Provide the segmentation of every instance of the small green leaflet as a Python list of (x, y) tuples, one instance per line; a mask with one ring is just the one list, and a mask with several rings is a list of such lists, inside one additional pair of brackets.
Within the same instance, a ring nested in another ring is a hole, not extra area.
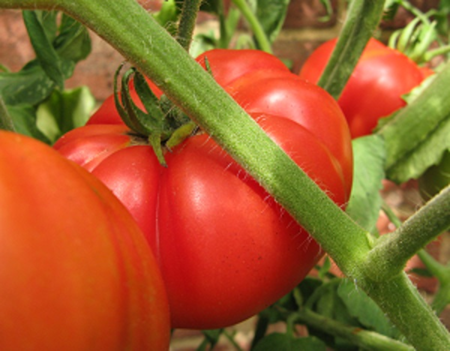
[(75, 89), (62, 91), (55, 90), (49, 98), (43, 103), (38, 106), (37, 111), (37, 128), (49, 139), (51, 143), (55, 142), (60, 136), (73, 129), (81, 126), (85, 124), (95, 107), (96, 102), (88, 87), (80, 87)]
[(14, 128), (15, 132), (32, 137), (41, 141), (45, 143), (50, 144), (50, 140), (37, 128), (36, 121), (36, 112), (34, 107), (30, 105), (26, 104), (20, 104), (22, 105), (8, 106), (7, 107), (8, 112), (14, 123)]
[(0, 93), (7, 105), (26, 104), (36, 105), (46, 99), (57, 86), (62, 87), (63, 81), (72, 75), (76, 63), (85, 58), (90, 53), (91, 45), (88, 31), (85, 27), (65, 14), (61, 14), (59, 27), (57, 12), (33, 11), (24, 11), (24, 18), (37, 59), (28, 62), (19, 72), (0, 72)]
[(348, 311), (352, 317), (357, 318), (360, 323), (370, 330), (373, 330), (383, 335), (393, 338), (397, 338), (400, 336), (398, 332), (375, 302), (363, 291), (357, 288), (353, 282), (347, 279), (343, 279), (339, 285), (337, 293), (345, 305)]
[(374, 232), (381, 207), (382, 200), (379, 192), (382, 187), (382, 181), (384, 177), (385, 152), (384, 141), (380, 136), (374, 135), (358, 138), (353, 140), (354, 164), (354, 178), (351, 196), (346, 211), (357, 223), (370, 232)]
[(386, 173), (388, 178), (398, 183), (402, 183), (410, 179), (418, 178), (426, 169), (435, 164), (440, 160), (445, 150), (450, 149), (450, 100), (445, 93), (448, 89), (448, 83), (450, 79), (450, 62), (444, 68), (430, 83), (426, 85), (421, 93), (415, 97), (411, 103), (397, 113), (380, 127), (377, 133), (384, 137), (387, 152), (386, 163)]
[[(51, 40), (54, 39), (49, 37), (42, 23), (39, 19), (41, 12), (25, 10), (27, 11), (23, 11), (23, 19), (32, 45), (40, 65), (48, 77), (61, 89), (63, 89), (64, 83), (64, 76), (62, 68), (62, 61), (52, 44)], [(53, 18), (53, 13), (46, 13)]]
[(270, 43), (273, 43), (277, 37), (283, 25), (287, 12), (288, 6), (291, 0), (256, 0), (256, 15), (266, 34), (268, 38)]

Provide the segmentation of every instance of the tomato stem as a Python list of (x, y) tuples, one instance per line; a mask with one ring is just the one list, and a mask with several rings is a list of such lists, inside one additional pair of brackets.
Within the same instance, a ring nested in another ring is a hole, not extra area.
[(384, 1), (362, 0), (350, 2), (348, 13), (337, 42), (323, 73), (317, 84), (326, 90), (337, 100), (351, 75), (368, 41), (373, 34), (373, 30), (380, 21), (383, 11)]
[(380, 237), (377, 244), (369, 253), (366, 259), (366, 263), (367, 271), (371, 278), (376, 281), (389, 280), (393, 275), (398, 274), (404, 269), (406, 262), (418, 252), (423, 247), (444, 231), (450, 227), (450, 186), (448, 186), (406, 221), (394, 232)]
[[(372, 331), (368, 331), (346, 325), (337, 321), (319, 314), (307, 308), (303, 308), (292, 314), (293, 317), (297, 323), (301, 323), (329, 334), (343, 338), (364, 349), (389, 351), (411, 351), (415, 349), (398, 341)], [(290, 314), (293, 312), (287, 311), (285, 312)], [(284, 312), (281, 308), (280, 313)]]
[(201, 4), (201, 0), (184, 0), (177, 33), (177, 40), (183, 48), (188, 52), (192, 41), (194, 29), (196, 24), (197, 15)]
[(232, 0), (233, 2), (240, 11), (248, 23), (259, 45), (260, 49), (271, 54), (272, 50), (270, 42), (261, 24), (250, 7), (246, 0)]

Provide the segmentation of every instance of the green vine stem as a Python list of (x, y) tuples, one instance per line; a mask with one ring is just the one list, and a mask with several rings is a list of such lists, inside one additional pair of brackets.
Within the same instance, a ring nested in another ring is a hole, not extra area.
[(394, 275), (400, 273), (404, 268), (408, 260), (427, 244), (450, 227), (450, 186), (448, 186), (406, 221), (394, 232), (380, 237), (374, 247), (369, 253), (366, 259), (366, 263), (367, 271), (373, 280), (380, 281), (387, 280)]
[(399, 341), (387, 337), (378, 333), (349, 326), (337, 321), (321, 315), (307, 308), (303, 308), (296, 312), (286, 311), (281, 309), (278, 311), (282, 314), (286, 314), (287, 318), (292, 318), (295, 322), (304, 324), (326, 333), (346, 339), (362, 349), (366, 350), (383, 351), (412, 351), (414, 348)]
[(397, 113), (394, 118), (388, 121), (376, 133), (384, 137), (386, 144), (387, 153), (386, 164), (386, 171), (388, 178), (396, 170), (396, 166), (416, 148), (418, 139), (423, 142), (424, 135), (431, 135), (448, 118), (450, 111), (450, 99), (446, 98), (444, 92), (448, 90), (448, 86), (450, 79), (450, 61), (443, 66), (443, 68), (430, 84), (415, 100)]
[(379, 0), (373, 1), (355, 0), (350, 2), (347, 17), (341, 31), (341, 33), (327, 65), (323, 73), (318, 82), (318, 85), (325, 89), (336, 99), (338, 99), (356, 64), (373, 32), (380, 20), (383, 12), (384, 1)]
[(255, 15), (246, 0), (232, 0), (233, 2), (240, 11), (248, 23), (261, 49), (262, 50), (269, 53), (272, 53), (272, 50), (270, 42), (263, 28)]
[(135, 0), (106, 0), (102, 1), (80, 0), (75, 2), (71, 0), (0, 0), (0, 8), (17, 8), (62, 10), (83, 23), (107, 41), (154, 82), (160, 89), (238, 162), (316, 239), (335, 261), (344, 273), (351, 278), (371, 296), (414, 346), (420, 350), (450, 350), (450, 335), (420, 297), (413, 286), (406, 284), (407, 278), (402, 275), (385, 282), (375, 282), (366, 277), (360, 266), (370, 249), (369, 233), (360, 227), (337, 206), (329, 198), (265, 133), (247, 114), (189, 55)]
[[(450, 302), (450, 267), (444, 265), (437, 261), (424, 249), (423, 249), (419, 251), (418, 250), (417, 254), (428, 270), (433, 276), (437, 278), (439, 282), (439, 286), (437, 292), (434, 297), (431, 306), (435, 313), (439, 316), (444, 309)], [(402, 222), (393, 212), (387, 205), (383, 205), (383, 210), (386, 214), (391, 222), (398, 228), (402, 227)]]
[(201, 0), (184, 0), (177, 33), (177, 40), (183, 48), (188, 52), (191, 44), (196, 23), (197, 15), (201, 4)]

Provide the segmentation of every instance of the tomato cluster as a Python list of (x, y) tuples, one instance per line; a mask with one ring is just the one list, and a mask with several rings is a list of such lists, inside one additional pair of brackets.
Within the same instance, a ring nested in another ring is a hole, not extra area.
[[(352, 137), (354, 138), (370, 134), (377, 125), (379, 119), (387, 116), (407, 104), (401, 97), (420, 84), (432, 72), (419, 66), (404, 54), (388, 47), (376, 39), (371, 38), (361, 56), (338, 101), (348, 122)], [(327, 63), (338, 39), (331, 39), (320, 46), (308, 57), (299, 74), (303, 78), (316, 84)]]
[[(72, 131), (61, 138), (54, 146), (60, 153), (86, 168), (106, 184), (131, 212), (144, 233), (157, 259), (167, 290), (171, 312), (172, 327), (206, 329), (224, 327), (241, 321), (257, 313), (287, 293), (304, 278), (322, 254), (319, 246), (298, 223), (275, 202), (257, 182), (205, 133), (200, 132), (192, 136), (164, 155), (168, 167), (162, 167), (144, 137), (133, 133), (121, 121), (110, 97), (102, 106), (86, 126)], [(352, 154), (349, 130), (341, 110), (335, 101), (325, 91), (293, 74), (274, 56), (255, 50), (212, 50), (197, 58), (198, 63), (208, 69), (216, 80), (250, 115), (281, 148), (341, 207), (348, 201), (352, 182)]]
[(164, 285), (155, 259), (136, 223), (127, 210), (101, 182), (76, 164), (65, 159), (50, 147), (30, 138), (13, 133), (1, 131), (0, 136), (0, 256), (2, 260), (0, 267), (0, 349), (8, 350), (168, 350), (170, 337), (169, 307)]

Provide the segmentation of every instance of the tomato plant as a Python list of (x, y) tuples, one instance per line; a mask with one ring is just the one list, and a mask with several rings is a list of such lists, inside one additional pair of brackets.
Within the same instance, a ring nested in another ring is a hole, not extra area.
[(69, 162), (48, 146), (30, 138), (2, 131), (0, 135), (0, 242), (0, 254), (2, 261), (0, 268), (0, 349), (5, 350), (86, 350), (90, 349), (103, 350), (168, 350), (170, 335), (169, 315), (166, 292), (156, 262), (137, 225), (124, 207), (102, 183), (75, 163)]
[[(167, 168), (162, 167), (145, 139), (132, 133), (123, 125), (93, 125), (71, 131), (61, 138), (54, 146), (60, 153), (87, 168), (113, 190), (131, 212), (143, 230), (157, 258), (168, 290), (173, 326), (206, 329), (222, 327), (236, 323), (257, 313), (287, 293), (302, 280), (321, 256), (319, 246), (247, 173), (204, 132), (192, 136), (169, 152), (164, 153)], [(254, 119), (329, 195), (337, 203), (343, 207), (349, 197), (352, 179), (351, 174), (352, 164), (349, 133), (342, 113), (333, 99), (318, 87), (307, 83), (287, 71), (280, 69), (286, 81), (292, 80), (286, 100), (294, 105), (282, 112), (263, 104), (263, 99), (251, 114)], [(239, 57), (225, 51), (223, 56), (208, 56), (212, 75), (222, 62), (226, 66), (228, 57)], [(313, 121), (312, 109), (319, 101), (324, 107), (320, 123)], [(252, 71), (251, 61), (246, 61), (239, 56), (243, 70)], [(342, 138), (331, 147), (326, 138)], [(251, 73), (244, 74), (234, 82), (238, 82)], [(266, 84), (262, 81), (253, 80), (255, 84)], [(272, 88), (272, 95), (276, 94), (276, 88)]]
[[(104, 0), (101, 6), (89, 0), (0, 0), (0, 8), (59, 9), (83, 23), (118, 50), (133, 67), (123, 77), (135, 74), (135, 86), (148, 113), (141, 113), (130, 105), (127, 79), (123, 79), (121, 114), (130, 130), (116, 120), (111, 126), (92, 125), (67, 135), (57, 146), (100, 177), (111, 178), (117, 195), (137, 204), (141, 193), (128, 186), (139, 187), (151, 197), (142, 197), (154, 217), (145, 232), (162, 270), (168, 269), (167, 277), (181, 280), (172, 284), (169, 299), (186, 310), (172, 311), (172, 319), (202, 326), (200, 316), (217, 323), (216, 311), (231, 322), (231, 312), (225, 308), (242, 299), (249, 302), (239, 312), (241, 318), (258, 304), (268, 306), (265, 298), (277, 289), (274, 285), (286, 285), (293, 268), (300, 261), (270, 264), (270, 257), (290, 256), (284, 235), (300, 222), (311, 237), (299, 229), (291, 239), (289, 248), (306, 257), (318, 242), (348, 278), (340, 279), (332, 276), (327, 260), (318, 265), (318, 278), (305, 279), (289, 293), (259, 314), (251, 348), (257, 350), (286, 348), (341, 349), (450, 350), (450, 335), (437, 316), (449, 302), (449, 269), (422, 254), (427, 270), (439, 280), (439, 287), (431, 307), (424, 301), (403, 271), (406, 262), (450, 225), (450, 188), (445, 189), (402, 223), (378, 196), (383, 177), (401, 184), (417, 176), (440, 158), (446, 145), (450, 100), (445, 96), (450, 78), (450, 65), (440, 67), (435, 78), (372, 136), (351, 141), (355, 157), (355, 185), (345, 214), (342, 205), (333, 201), (340, 194), (348, 198), (348, 147), (333, 147), (332, 140), (346, 133), (345, 123), (328, 121), (336, 110), (341, 122), (345, 119), (332, 98), (316, 99), (311, 88), (299, 78), (286, 75), (278, 69), (251, 71), (219, 86), (188, 53), (199, 2), (183, 1), (180, 17), (176, 2), (164, 2), (160, 15), (154, 16), (134, 0)], [(426, 15), (418, 13), (407, 1), (362, 1), (350, 2), (336, 48), (320, 82), (334, 98), (339, 96), (363, 49), (379, 22), (405, 4), (427, 30), (410, 36), (416, 42), (437, 45), (439, 50), (425, 57), (442, 54), (449, 35), (432, 36), (448, 26), (445, 6)], [(42, 102), (43, 82), (59, 90), (73, 67), (72, 52), (44, 26), (49, 22), (44, 13), (27, 14), (38, 61), (26, 67), (39, 71), (30, 84), (24, 84), (24, 71), (19, 72), (13, 85), (0, 76), (0, 95), (14, 98), (5, 100), (6, 108), (20, 108), (16, 95), (29, 98), (32, 86), (41, 96), (26, 108), (29, 133), (34, 136), (36, 102)], [(208, 45), (238, 43), (230, 31), (242, 22), (232, 6), (237, 5), (254, 33), (252, 43), (269, 52), (286, 14), (287, 5), (249, 7), (246, 1), (235, 0), (225, 12), (220, 4), (204, 7), (221, 17), (219, 41), (203, 36)], [(379, 239), (370, 234), (381, 207), (398, 229)], [(221, 334), (233, 342), (229, 328), (202, 332), (206, 337), (198, 349), (213, 348)], [(269, 229), (265, 218), (256, 218), (247, 203), (254, 195), (262, 201), (258, 214), (267, 213), (276, 223)], [(140, 72), (154, 81), (165, 95), (158, 103), (143, 85), (144, 78), (135, 72)], [(266, 335), (268, 324), (285, 321), (286, 333)], [(0, 127), (16, 126), (8, 120), (0, 100)], [(211, 54), (208, 71), (219, 81), (219, 71)], [(226, 212), (234, 207), (242, 208), (253, 221), (248, 225), (241, 213)], [(191, 305), (201, 300), (200, 315), (189, 314)], [(151, 185), (141, 181), (139, 174), (146, 166)], [(297, 103), (296, 96), (307, 97), (315, 108)], [(298, 324), (312, 337), (298, 338)], [(260, 246), (275, 248), (284, 252), (257, 251)], [(260, 224), (264, 225), (254, 237), (249, 230)], [(237, 235), (247, 250), (234, 246)], [(272, 94), (280, 79), (287, 85)], [(241, 198), (234, 195), (243, 193), (241, 186), (251, 191)], [(406, 45), (405, 35), (401, 35), (398, 48)], [(220, 286), (216, 281), (224, 284), (219, 292), (206, 290)], [(320, 172), (337, 177), (322, 180)], [(275, 273), (276, 267), (287, 265), (287, 269)], [(235, 203), (231, 204), (222, 196), (224, 192)], [(118, 172), (112, 170), (112, 163), (120, 165)], [(149, 157), (132, 156), (130, 150)], [(319, 114), (318, 110), (325, 107), (329, 113)], [(271, 228), (280, 230), (267, 237)], [(126, 170), (127, 176), (113, 178)], [(62, 25), (63, 29), (73, 29), (73, 25)], [(262, 63), (253, 58), (249, 65)], [(78, 47), (81, 41), (69, 39)], [(320, 118), (308, 118), (310, 112)], [(203, 204), (214, 196), (216, 201)], [(300, 246), (297, 237), (305, 239)], [(246, 98), (254, 90), (253, 99)], [(333, 192), (333, 184), (341, 188)], [(240, 274), (248, 280), (244, 285)], [(138, 221), (146, 220), (147, 212)], [(287, 228), (282, 222), (290, 219)]]
[[(385, 117), (407, 104), (401, 96), (407, 93), (420, 84), (431, 71), (422, 69), (413, 61), (403, 54), (386, 46), (378, 40), (371, 38), (361, 56), (338, 101), (348, 122), (352, 137), (354, 138), (370, 134), (376, 126), (380, 118)], [(308, 57), (299, 74), (303, 78), (314, 83), (318, 81), (336, 44), (337, 39), (331, 39), (320, 46)]]

